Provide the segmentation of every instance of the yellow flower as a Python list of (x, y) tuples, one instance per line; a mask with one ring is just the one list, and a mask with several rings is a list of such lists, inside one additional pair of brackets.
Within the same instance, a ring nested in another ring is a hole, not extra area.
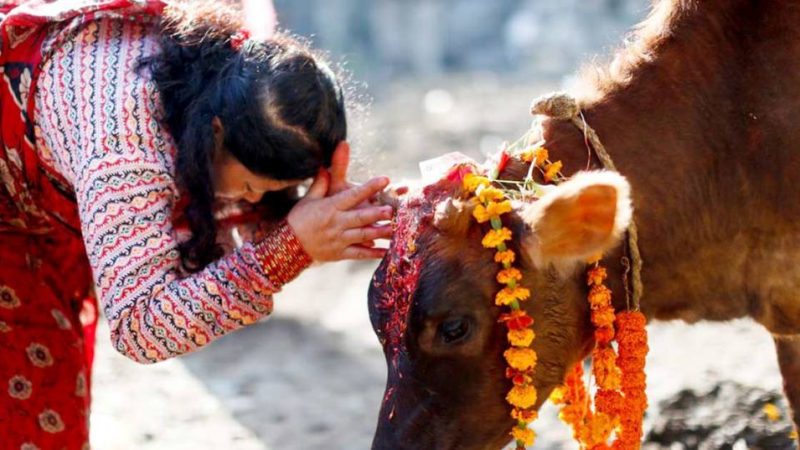
[(507, 401), (514, 406), (525, 409), (535, 405), (537, 398), (537, 393), (535, 387), (528, 385), (522, 386), (514, 386), (509, 392), (506, 397)]
[[(529, 348), (517, 348), (513, 347), (508, 349), (504, 352), (504, 356), (510, 367), (520, 371), (524, 371), (534, 368), (537, 362), (537, 355), (535, 351)], [(527, 406), (516, 405), (524, 408)]]
[(795, 440), (799, 439), (798, 438), (798, 431), (793, 431), (789, 434), (789, 438)]
[(522, 279), (522, 274), (518, 269), (514, 268), (510, 268), (502, 270), (498, 273), (496, 278), (498, 283), (507, 284), (512, 280), (518, 281)]
[(524, 301), (530, 297), (530, 293), (529, 289), (525, 288), (517, 287), (513, 289), (506, 287), (499, 291), (495, 298), (495, 302), (497, 306), (505, 305), (509, 305), (516, 301)]
[(519, 155), (521, 160), (524, 162), (529, 163), (534, 159), (534, 149), (535, 148), (531, 147), (525, 150)]
[(520, 157), (524, 162), (529, 163), (535, 161), (535, 165), (540, 166), (547, 160), (549, 156), (546, 148), (542, 147), (538, 147), (534, 148), (532, 147), (522, 152)]
[(483, 204), (478, 204), (473, 211), (473, 216), (478, 223), (484, 223), (490, 220), (491, 218), (486, 208)]
[(555, 388), (551, 393), (549, 400), (554, 404), (560, 404), (564, 403), (566, 399), (568, 394), (568, 390), (567, 386), (562, 385)]
[(479, 186), (489, 186), (490, 182), (488, 178), (470, 173), (468, 173), (463, 180), (463, 188), (470, 192), (474, 192)]
[(495, 262), (500, 263), (505, 265), (506, 264), (511, 265), (515, 260), (515, 253), (511, 250), (505, 250), (507, 251), (497, 252), (494, 258)]
[(534, 331), (528, 328), (524, 329), (516, 330), (510, 330), (507, 335), (508, 340), (513, 346), (518, 347), (527, 347), (531, 344), (535, 337)]
[(511, 432), (511, 434), (516, 441), (521, 442), (525, 447), (532, 446), (535, 440), (536, 436), (535, 432), (527, 427), (523, 428), (518, 427), (514, 427)]
[(530, 423), (534, 421), (538, 418), (538, 412), (531, 410), (527, 410), (515, 408), (512, 408), (511, 417), (516, 420), (521, 422)]
[(491, 202), (486, 205), (478, 204), (473, 211), (473, 215), (479, 223), (483, 223), (508, 212), (512, 211), (512, 206), (510, 201), (507, 200), (502, 202)]
[(499, 189), (492, 186), (489, 186), (482, 189), (478, 189), (477, 196), (480, 202), (484, 204), (488, 202), (499, 201), (505, 199), (505, 195), (503, 191)]
[(487, 248), (494, 248), (496, 247), (505, 241), (509, 240), (513, 237), (510, 229), (504, 227), (499, 230), (490, 230), (484, 237), (482, 241), (482, 245)]
[(767, 416), (768, 420), (775, 422), (781, 418), (781, 412), (779, 408), (775, 404), (771, 403), (764, 404), (763, 411), (766, 416)]
[(562, 169), (563, 165), (561, 161), (557, 161), (547, 165), (545, 169), (545, 173), (544, 177), (545, 181), (550, 181), (554, 179)]
[(512, 211), (512, 203), (508, 200), (500, 202), (492, 202), (488, 203), (486, 209), (489, 215), (494, 216), (499, 216), (507, 213)]
[(508, 288), (504, 288), (496, 294), (495, 301), (496, 305), (500, 306), (512, 304), (516, 299), (509, 292)]
[(533, 155), (535, 159), (535, 164), (540, 167), (549, 157), (549, 153), (547, 149), (543, 147), (539, 147), (534, 150)]
[(530, 296), (530, 289), (518, 287), (513, 290), (513, 294), (519, 301), (523, 301), (528, 299)]

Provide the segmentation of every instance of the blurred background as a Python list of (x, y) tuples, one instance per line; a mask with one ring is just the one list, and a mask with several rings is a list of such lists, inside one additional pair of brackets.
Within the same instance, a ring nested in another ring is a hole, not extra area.
[[(606, 57), (623, 42), (627, 30), (647, 15), (648, 0), (275, 0), (280, 26), (311, 39), (315, 47), (329, 51), (331, 60), (349, 71), (347, 85), (354, 156), (352, 178), (361, 182), (371, 175), (384, 174), (397, 181), (418, 176), (418, 162), (447, 152), (459, 151), (480, 160), (505, 140), (523, 134), (530, 122), (528, 107), (532, 98), (555, 89), (568, 89), (579, 66)], [(199, 352), (152, 366), (139, 366), (116, 354), (109, 346), (107, 329), (101, 327), (94, 383), (92, 430), (93, 447), (100, 450), (251, 449), (269, 450), (330, 449), (369, 449), (383, 392), (386, 371), (383, 356), (369, 323), (366, 304), (368, 281), (378, 262), (333, 264), (311, 268), (275, 298), (275, 313), (266, 321), (223, 338)], [(789, 428), (771, 336), (747, 320), (726, 324), (651, 324), (651, 349), (647, 370), (651, 408), (647, 416), (648, 448), (727, 448), (787, 448)], [(566, 427), (557, 421), (555, 409), (548, 406), (534, 426), (540, 436), (536, 449), (575, 449)], [(764, 414), (766, 404), (777, 405), (778, 416)]]

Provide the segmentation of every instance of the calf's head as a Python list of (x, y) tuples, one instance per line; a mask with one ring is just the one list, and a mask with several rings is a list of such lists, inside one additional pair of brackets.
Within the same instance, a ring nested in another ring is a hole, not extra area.
[[(388, 366), (388, 380), (372, 448), (378, 450), (429, 449), (500, 449), (511, 440), (508, 433), (514, 423), (505, 396), (512, 384), (505, 377), (506, 365), (501, 353), (506, 349), (505, 327), (497, 323), (501, 310), (492, 299), (501, 286), (494, 280), (499, 266), (493, 260), (494, 251), (481, 247), (481, 236), (487, 229), (473, 221), (471, 203), (462, 193), (459, 181), (446, 179), (406, 196), (399, 205), (391, 249), (375, 273), (369, 292), (369, 307), (372, 324), (384, 348)], [(587, 354), (593, 344), (582, 268), (586, 260), (617, 245), (632, 216), (628, 183), (618, 174), (609, 172), (585, 172), (556, 187), (536, 201), (515, 204), (515, 211), (502, 219), (515, 235), (510, 247), (517, 253), (516, 265), (524, 274), (522, 285), (530, 289), (533, 296), (523, 306), (534, 319), (535, 340), (533, 346), (539, 357), (533, 380), (539, 394), (537, 409), (564, 377), (567, 368)]]

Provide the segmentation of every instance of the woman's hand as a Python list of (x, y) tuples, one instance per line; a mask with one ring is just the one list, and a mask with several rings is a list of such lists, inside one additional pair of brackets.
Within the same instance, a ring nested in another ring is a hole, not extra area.
[[(337, 146), (332, 156), (331, 166), (329, 171), (331, 176), (327, 195), (330, 196), (351, 188), (358, 185), (347, 180), (347, 175), (350, 159), (350, 147), (348, 141), (341, 141)], [(361, 208), (370, 207), (377, 204), (376, 198), (369, 198), (357, 207)]]
[(331, 186), (331, 176), (324, 168), (317, 176), (305, 197), (290, 211), (287, 220), (306, 251), (314, 261), (334, 261), (346, 259), (361, 259), (382, 258), (386, 249), (369, 248), (375, 239), (386, 239), (391, 237), (392, 230), (390, 225), (376, 225), (376, 222), (392, 219), (393, 209), (389, 206), (367, 206), (363, 205), (390, 183), (387, 177), (374, 178), (361, 185), (351, 187), (342, 185), (338, 192), (326, 197)]
[(328, 196), (333, 195), (355, 186), (347, 180), (347, 174), (350, 158), (350, 147), (348, 141), (341, 141), (337, 146), (332, 156), (330, 171), (331, 178), (328, 188)]

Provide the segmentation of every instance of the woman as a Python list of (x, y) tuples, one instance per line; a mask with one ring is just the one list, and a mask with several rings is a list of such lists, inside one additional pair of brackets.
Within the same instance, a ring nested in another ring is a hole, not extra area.
[[(90, 292), (94, 292), (109, 322), (115, 349), (144, 364), (189, 352), (226, 333), (257, 321), (272, 310), (272, 295), (314, 261), (380, 257), (383, 251), (371, 248), (372, 240), (390, 236), (390, 228), (375, 223), (391, 218), (391, 209), (370, 206), (368, 200), (389, 182), (379, 177), (355, 188), (345, 181), (348, 156), (343, 90), (326, 64), (302, 45), (283, 35), (263, 41), (249, 40), (236, 13), (214, 2), (190, 4), (190, 9), (139, 0), (35, 1), (11, 10), (0, 26), (3, 78), (0, 93), (0, 243), (0, 379), (9, 386), (0, 406), (0, 446), (4, 449), (88, 448), (88, 407), (94, 316)], [(222, 248), (236, 223), (244, 244), (224, 255)], [(230, 216), (231, 204), (242, 201), (257, 205), (246, 214)], [(305, 197), (296, 202), (292, 192), (309, 177), (314, 179)]]

